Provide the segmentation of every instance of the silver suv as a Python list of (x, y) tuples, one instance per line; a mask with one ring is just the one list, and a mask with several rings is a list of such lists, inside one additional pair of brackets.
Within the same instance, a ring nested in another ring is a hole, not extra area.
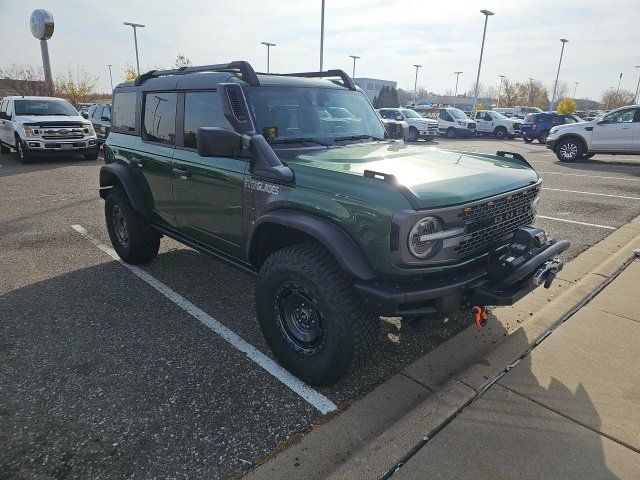
[(88, 160), (95, 160), (98, 156), (98, 149), (96, 135), (92, 124), (79, 115), (70, 103), (60, 98), (46, 97), (11, 96), (0, 99), (0, 153), (9, 153), (11, 149), (17, 150), (21, 163), (30, 163), (33, 158), (38, 156), (83, 155)]

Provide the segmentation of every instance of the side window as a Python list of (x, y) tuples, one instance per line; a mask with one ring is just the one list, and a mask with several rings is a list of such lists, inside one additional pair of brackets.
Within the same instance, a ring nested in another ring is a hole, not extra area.
[(564, 124), (565, 122), (564, 116), (555, 115), (553, 116), (552, 117), (552, 123), (555, 124)]
[(8, 100), (6, 106), (6, 114), (5, 112), (6, 117), (5, 118), (10, 120), (12, 118), (13, 112), (13, 102), (12, 100)]
[(578, 121), (575, 117), (571, 116), (567, 115), (569, 116), (565, 116), (565, 122), (566, 124), (577, 123)]
[(94, 113), (97, 107), (98, 106), (94, 105), (89, 108), (87, 112), (88, 117), (91, 118), (94, 116)]
[(197, 148), (197, 131), (199, 127), (220, 127), (233, 130), (232, 127), (224, 116), (218, 93), (214, 91), (207, 91), (205, 92), (187, 92), (185, 95), (184, 116), (184, 147), (191, 148)]
[(127, 92), (125, 93), (118, 93), (114, 95), (113, 106), (113, 110), (112, 127), (119, 130), (135, 132), (135, 123), (137, 92)]
[(145, 94), (144, 99), (144, 113), (142, 133), (142, 138), (149, 141), (162, 143), (169, 145), (175, 145), (175, 126), (176, 112), (177, 94), (168, 92), (150, 92)]
[(0, 103), (0, 119), (5, 119), (6, 117), (6, 105), (7, 101), (5, 100), (1, 100)]
[(448, 112), (444, 111), (442, 111), (440, 115), (441, 119), (445, 121), (449, 122), (453, 121), (451, 117)]
[(625, 123), (629, 123), (633, 122), (636, 113), (636, 109), (627, 109), (614, 112), (604, 117), (602, 123), (607, 124)]
[(110, 121), (111, 117), (111, 107), (108, 105), (106, 105), (102, 113), (102, 117), (108, 118)]
[(103, 107), (102, 105), (97, 105), (91, 108), (94, 108), (93, 114), (92, 115), (90, 111), (90, 117), (94, 118), (98, 120), (100, 119), (102, 113)]

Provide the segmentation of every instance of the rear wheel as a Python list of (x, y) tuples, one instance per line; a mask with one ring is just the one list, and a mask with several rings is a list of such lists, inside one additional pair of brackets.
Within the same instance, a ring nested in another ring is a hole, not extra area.
[(407, 137), (407, 141), (412, 142), (417, 142), (419, 138), (419, 132), (416, 127), (411, 126), (409, 129), (409, 132)]
[(533, 142), (534, 138), (529, 136), (523, 136), (523, 139), (525, 143), (529, 143)]
[(508, 134), (507, 130), (503, 127), (497, 127), (494, 131), (494, 135), (496, 139), (503, 139), (507, 138)]
[(25, 144), (22, 140), (16, 139), (16, 143), (19, 159), (22, 164), (27, 164), (32, 163), (32, 157)]
[(324, 247), (318, 243), (308, 242), (287, 247), (277, 251), (268, 257), (262, 266), (256, 284), (256, 309), (258, 321), (267, 343), (280, 363), (288, 370), (306, 382), (317, 385), (330, 385), (336, 383), (352, 369), (364, 364), (377, 342), (379, 319), (367, 311), (353, 287), (353, 282)]
[(583, 157), (584, 153), (584, 149), (581, 142), (573, 138), (569, 138), (560, 141), (556, 147), (556, 154), (559, 160), (563, 162), (574, 162)]
[(105, 202), (105, 216), (108, 233), (114, 248), (121, 259), (128, 263), (133, 264), (143, 263), (152, 259), (157, 255), (160, 243), (160, 235), (151, 226), (148, 220), (135, 211), (123, 189), (119, 185), (111, 188)]
[(456, 132), (454, 128), (452, 127), (451, 127), (447, 129), (446, 133), (446, 137), (450, 139), (454, 139), (456, 135)]

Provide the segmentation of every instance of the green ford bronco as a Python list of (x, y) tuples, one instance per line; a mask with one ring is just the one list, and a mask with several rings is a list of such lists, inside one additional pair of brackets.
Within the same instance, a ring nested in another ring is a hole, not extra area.
[(411, 317), (473, 309), (480, 325), (486, 317), (484, 306), (512, 304), (543, 283), (548, 287), (563, 262), (556, 257), (569, 243), (549, 238), (533, 224), (542, 180), (520, 155), (501, 151), (494, 155), (442, 150), (431, 146), (406, 145), (386, 130), (365, 95), (342, 70), (288, 74), (257, 74), (247, 61), (149, 72), (114, 88), (112, 129), (106, 141), (105, 163), (100, 172), (100, 195), (105, 201), (106, 226), (115, 250), (124, 261), (136, 264), (155, 258), (163, 234), (256, 276), (255, 298), (258, 323), (276, 358), (290, 371), (310, 384), (334, 384), (352, 368), (364, 363), (376, 343), (380, 316)]

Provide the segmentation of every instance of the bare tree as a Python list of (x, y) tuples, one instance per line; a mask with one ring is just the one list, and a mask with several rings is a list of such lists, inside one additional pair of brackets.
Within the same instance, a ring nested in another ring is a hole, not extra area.
[(65, 75), (59, 75), (55, 81), (56, 90), (59, 95), (67, 99), (70, 103), (75, 104), (86, 102), (94, 92), (95, 87), (100, 77), (93, 75), (89, 75), (85, 70), (80, 70), (75, 77), (70, 71)]
[(133, 81), (138, 77), (137, 72), (134, 66), (130, 64), (126, 64), (123, 68), (123, 82), (128, 82)]
[(50, 86), (48, 86), (44, 80), (44, 75), (41, 67), (36, 67), (29, 65), (23, 65), (15, 63), (4, 69), (0, 69), (0, 78), (4, 79), (12, 91), (17, 95), (54, 95)]
[(627, 105), (633, 104), (635, 95), (634, 93), (628, 90), (621, 90), (618, 92), (613, 89), (608, 89), (603, 92), (601, 100), (601, 104), (606, 110), (618, 108)]
[(565, 98), (569, 96), (569, 85), (566, 81), (560, 80), (559, 80), (556, 87), (556, 94), (555, 96), (556, 100)]
[(549, 94), (548, 90), (540, 80), (531, 80), (525, 83), (517, 83), (516, 85), (517, 95), (516, 102), (521, 105), (534, 106), (543, 109), (548, 108), (549, 102)]
[(176, 58), (175, 63), (175, 67), (178, 68), (185, 67), (189, 67), (193, 65), (190, 59), (183, 54), (179, 54)]
[(512, 83), (509, 79), (505, 78), (503, 82), (503, 87), (501, 93), (501, 105), (506, 105), (507, 107), (511, 107), (515, 106), (518, 98), (518, 84)]

